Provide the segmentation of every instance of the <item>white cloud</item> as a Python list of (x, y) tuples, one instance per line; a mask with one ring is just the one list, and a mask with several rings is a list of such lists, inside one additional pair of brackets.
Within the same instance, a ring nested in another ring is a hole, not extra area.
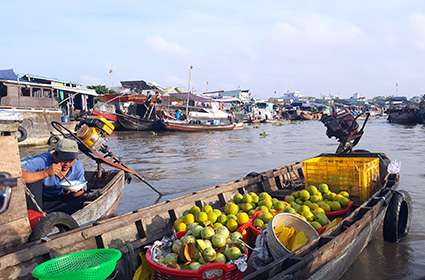
[(301, 46), (305, 46), (309, 48), (320, 47), (340, 47), (354, 43), (362, 36), (362, 31), (360, 27), (354, 24), (329, 17), (320, 15), (311, 15), (307, 16), (290, 17), (284, 20), (278, 22), (275, 26), (275, 30), (273, 34), (277, 40), (281, 41), (288, 44)]
[(414, 45), (419, 48), (425, 50), (425, 15), (423, 14), (418, 13), (411, 16), (410, 17), (410, 23), (414, 34), (413, 35)]
[(161, 36), (156, 35), (156, 36), (149, 37), (146, 39), (146, 43), (153, 49), (159, 51), (169, 53), (176, 55), (180, 55), (181, 56), (189, 54), (189, 50), (174, 42), (168, 40)]

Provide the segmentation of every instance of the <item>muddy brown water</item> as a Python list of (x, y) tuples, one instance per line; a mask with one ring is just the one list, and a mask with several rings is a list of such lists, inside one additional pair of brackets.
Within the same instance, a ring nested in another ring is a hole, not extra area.
[[(280, 125), (264, 124), (257, 128), (251, 127), (242, 130), (204, 133), (161, 133), (157, 135), (149, 132), (119, 132), (110, 138), (109, 144), (113, 151), (132, 167), (139, 171), (157, 188), (170, 194), (161, 199), (166, 200), (210, 186), (240, 178), (252, 171), (263, 171), (311, 157), (323, 152), (335, 152), (337, 145), (336, 140), (326, 138), (324, 126), (319, 122), (311, 121)], [(401, 162), (401, 181), (400, 188), (409, 191), (413, 199), (413, 218), (409, 236), (397, 245), (383, 242), (381, 230), (376, 234), (373, 240), (344, 275), (341, 279), (416, 279), (425, 278), (425, 156), (425, 127), (421, 125), (413, 126), (405, 126), (387, 123), (383, 118), (368, 122), (365, 134), (358, 147), (376, 152), (384, 152), (392, 159)], [(123, 213), (152, 204), (156, 198), (154, 193), (135, 178), (125, 189), (124, 196), (118, 211)], [(33, 154), (41, 149), (23, 149), (23, 154)], [(91, 162), (85, 159), (86, 168), (93, 168)], [(261, 132), (266, 132), (266, 137), (259, 136)]]

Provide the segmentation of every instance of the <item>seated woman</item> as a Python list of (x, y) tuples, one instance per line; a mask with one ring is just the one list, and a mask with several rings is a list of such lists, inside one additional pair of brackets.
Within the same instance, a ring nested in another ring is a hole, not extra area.
[[(59, 211), (71, 214), (82, 208), (85, 200), (84, 194), (85, 188), (75, 192), (66, 191), (63, 186), (65, 176), (70, 181), (78, 181), (82, 183), (86, 183), (83, 165), (77, 158), (79, 150), (78, 145), (74, 140), (64, 138), (58, 141), (53, 151), (41, 154), (24, 161), (22, 164), (22, 178), (30, 190), (34, 195), (37, 203), (42, 209), (48, 212)], [(29, 208), (36, 209), (32, 201), (28, 201)]]

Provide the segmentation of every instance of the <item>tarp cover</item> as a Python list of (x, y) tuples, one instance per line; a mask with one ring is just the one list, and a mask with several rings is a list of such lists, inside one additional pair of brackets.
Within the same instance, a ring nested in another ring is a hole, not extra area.
[(7, 69), (1, 70), (0, 68), (0, 80), (12, 80), (16, 81), (18, 80), (18, 76), (15, 74), (13, 69)]

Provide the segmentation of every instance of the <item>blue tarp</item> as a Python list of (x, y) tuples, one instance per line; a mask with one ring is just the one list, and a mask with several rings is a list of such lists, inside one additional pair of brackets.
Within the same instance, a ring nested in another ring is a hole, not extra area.
[(15, 73), (13, 69), (7, 69), (1, 70), (0, 68), (0, 80), (12, 80), (16, 81), (18, 80), (18, 76)]

